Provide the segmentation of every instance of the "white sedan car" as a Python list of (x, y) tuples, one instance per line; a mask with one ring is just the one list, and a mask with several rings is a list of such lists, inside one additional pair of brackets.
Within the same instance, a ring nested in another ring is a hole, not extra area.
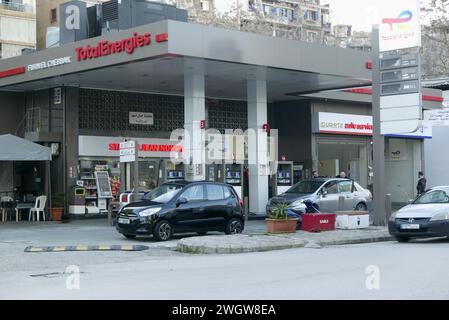
[(389, 222), (389, 231), (399, 242), (406, 242), (413, 237), (444, 237), (449, 236), (449, 186), (441, 186), (430, 189), (420, 196), (410, 204), (400, 209), (391, 216)]

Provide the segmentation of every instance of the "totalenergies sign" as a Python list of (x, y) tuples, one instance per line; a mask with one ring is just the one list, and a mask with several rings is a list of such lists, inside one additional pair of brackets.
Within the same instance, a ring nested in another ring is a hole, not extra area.
[(381, 14), (379, 24), (379, 51), (382, 52), (421, 46), (421, 35), (419, 0), (395, 0), (388, 3), (388, 5), (380, 9)]
[[(89, 45), (82, 47), (75, 48), (77, 61), (82, 61), (84, 60), (98, 58), (124, 52), (128, 54), (132, 54), (139, 48), (151, 45), (152, 41), (152, 35), (149, 33), (139, 34), (135, 31), (131, 37), (111, 42), (104, 40), (100, 42), (93, 46)], [(155, 41), (159, 43), (168, 41), (168, 34), (163, 33), (155, 36)]]

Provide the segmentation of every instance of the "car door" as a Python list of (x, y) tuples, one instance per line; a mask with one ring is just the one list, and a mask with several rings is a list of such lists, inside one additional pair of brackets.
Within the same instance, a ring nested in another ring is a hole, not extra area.
[(195, 185), (189, 186), (179, 195), (178, 200), (184, 198), (188, 202), (177, 205), (175, 212), (175, 231), (180, 232), (196, 231), (205, 228), (205, 189), (203, 184), (197, 184)]
[(319, 198), (317, 202), (321, 212), (327, 212), (331, 213), (336, 211), (336, 208), (338, 208), (339, 188), (338, 183), (340, 182), (337, 180), (333, 180), (326, 183), (322, 188), (320, 192)]
[[(339, 196), (343, 196), (344, 198), (344, 203), (343, 210), (352, 210), (355, 208), (357, 200), (354, 190), (356, 190), (353, 184), (353, 181), (343, 181), (338, 184), (339, 186)], [(336, 210), (339, 210), (338, 205), (338, 201)]]
[(206, 184), (206, 193), (207, 201), (205, 210), (206, 214), (206, 220), (205, 224), (209, 230), (216, 229), (221, 229), (224, 225), (228, 215), (228, 199), (225, 198), (225, 191), (222, 185), (218, 184)]

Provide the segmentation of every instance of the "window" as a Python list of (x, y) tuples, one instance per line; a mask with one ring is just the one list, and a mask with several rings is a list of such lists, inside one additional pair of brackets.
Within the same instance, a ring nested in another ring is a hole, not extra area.
[(58, 9), (54, 8), (50, 10), (50, 19), (51, 23), (53, 23), (57, 21), (57, 10)]
[(197, 185), (190, 187), (180, 196), (187, 199), (187, 201), (202, 201), (205, 199), (204, 194), (204, 190), (203, 185)]
[(224, 187), (224, 195), (225, 199), (226, 199), (230, 198), (233, 194), (233, 193), (229, 187)]
[(326, 190), (328, 194), (337, 194), (338, 192), (338, 181), (331, 181), (325, 185), (324, 190)]
[(201, 1), (201, 7), (203, 11), (209, 11), (210, 9), (209, 5), (209, 1)]
[(222, 186), (220, 185), (215, 185), (211, 184), (206, 186), (207, 194), (207, 200), (213, 201), (216, 200), (222, 200), (225, 198), (224, 195), (224, 191)]
[(345, 181), (340, 183), (339, 184), (339, 189), (340, 193), (351, 193), (352, 191), (352, 181)]

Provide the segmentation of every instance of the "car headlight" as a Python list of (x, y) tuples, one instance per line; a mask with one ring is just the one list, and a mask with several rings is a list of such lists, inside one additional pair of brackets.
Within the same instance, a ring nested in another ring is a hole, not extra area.
[(397, 211), (393, 213), (392, 213), (389, 218), (389, 221), (395, 221), (398, 211)]
[(449, 220), (449, 213), (446, 213), (442, 212), (444, 213), (439, 213), (434, 216), (429, 220), (431, 221), (436, 221)]
[(290, 204), (288, 208), (300, 211), (304, 211), (308, 208), (307, 207), (304, 203), (304, 200), (297, 200)]
[(163, 208), (159, 207), (156, 207), (147, 209), (144, 210), (139, 212), (139, 216), (142, 217), (146, 217), (151, 216), (155, 214), (161, 210)]

